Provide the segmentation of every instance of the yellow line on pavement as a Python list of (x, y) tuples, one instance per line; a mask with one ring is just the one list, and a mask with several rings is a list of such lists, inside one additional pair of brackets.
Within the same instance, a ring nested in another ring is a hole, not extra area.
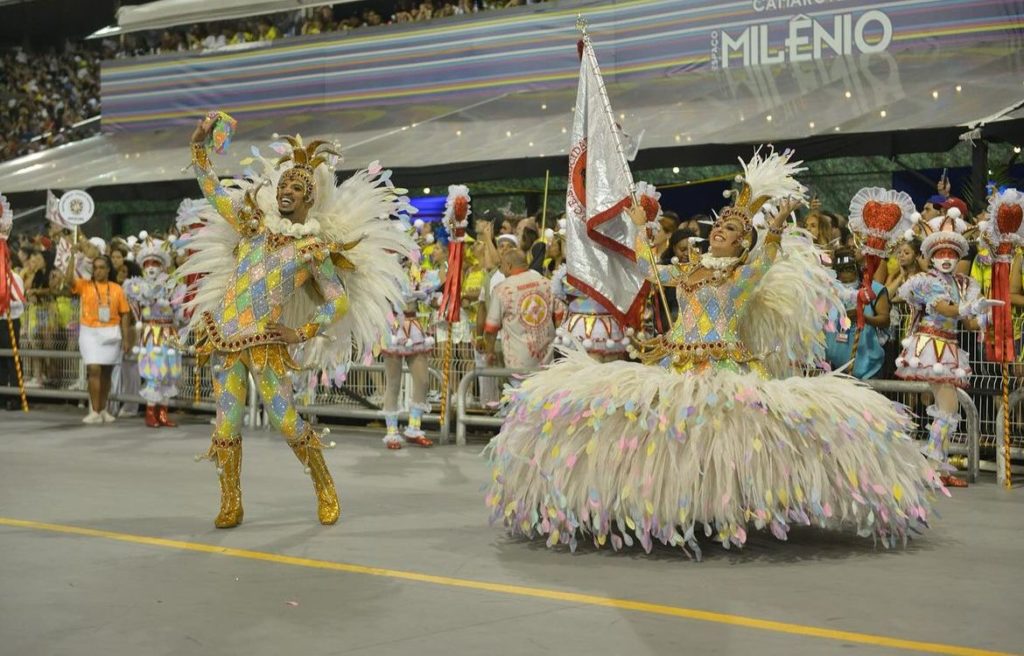
[(817, 627), (638, 601), (548, 589), (431, 575), (419, 572), (389, 569), (290, 556), (207, 544), (136, 535), (88, 528), (0, 517), (0, 526), (5, 526), (107, 539), (151, 546), (219, 555), (265, 562), (357, 574), (532, 598), (632, 611), (779, 633), (920, 652), (958, 656), (1020, 656), (1005, 652), (918, 641)]

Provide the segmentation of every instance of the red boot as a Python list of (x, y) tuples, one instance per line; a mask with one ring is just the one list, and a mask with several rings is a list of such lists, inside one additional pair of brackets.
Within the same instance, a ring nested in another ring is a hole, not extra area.
[(959, 488), (964, 488), (968, 487), (968, 482), (964, 479), (950, 474), (940, 476), (941, 481), (946, 487)]
[(158, 418), (155, 405), (146, 405), (145, 422), (145, 426), (152, 428), (159, 428), (161, 425)]
[(168, 413), (168, 407), (162, 405), (158, 407), (158, 411), (157, 418), (161, 426), (168, 427), (177, 427), (177, 424), (169, 418)]

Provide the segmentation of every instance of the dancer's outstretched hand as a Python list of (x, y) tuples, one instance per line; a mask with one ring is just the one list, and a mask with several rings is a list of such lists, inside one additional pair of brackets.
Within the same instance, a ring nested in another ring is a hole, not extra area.
[(198, 120), (196, 127), (191, 137), (191, 143), (201, 143), (205, 141), (209, 135), (212, 129), (214, 121), (208, 116), (204, 116), (203, 118)]
[(788, 198), (781, 202), (775, 215), (770, 222), (773, 227), (778, 228), (783, 226), (790, 215), (804, 203), (803, 199), (795, 198)]

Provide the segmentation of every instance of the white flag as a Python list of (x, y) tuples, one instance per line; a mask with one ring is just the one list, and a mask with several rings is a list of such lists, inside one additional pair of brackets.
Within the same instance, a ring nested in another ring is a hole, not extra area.
[(54, 223), (63, 228), (71, 228), (72, 226), (65, 221), (61, 215), (59, 209), (59, 198), (47, 189), (46, 217), (50, 222)]
[(58, 243), (55, 251), (54, 268), (62, 272), (66, 270), (73, 253), (70, 241), (62, 237)]
[(566, 201), (566, 256), (568, 281), (598, 302), (624, 325), (639, 326), (648, 285), (637, 266), (634, 248), (637, 230), (623, 210), (632, 205), (633, 181), (623, 151), (621, 128), (614, 122), (598, 64), (590, 43), (586, 38), (582, 56), (569, 161), (569, 182)]

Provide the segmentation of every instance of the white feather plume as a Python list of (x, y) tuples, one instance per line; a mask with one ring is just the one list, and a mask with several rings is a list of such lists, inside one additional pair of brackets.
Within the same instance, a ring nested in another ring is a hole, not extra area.
[(769, 145), (767, 154), (762, 156), (762, 147), (758, 147), (751, 159), (746, 162), (740, 158), (743, 171), (742, 180), (749, 186), (751, 200), (764, 196), (770, 199), (795, 198), (805, 199), (808, 189), (794, 178), (797, 174), (807, 170), (802, 165), (802, 161), (791, 162), (794, 151), (788, 149), (780, 153), (776, 152), (773, 146)]

